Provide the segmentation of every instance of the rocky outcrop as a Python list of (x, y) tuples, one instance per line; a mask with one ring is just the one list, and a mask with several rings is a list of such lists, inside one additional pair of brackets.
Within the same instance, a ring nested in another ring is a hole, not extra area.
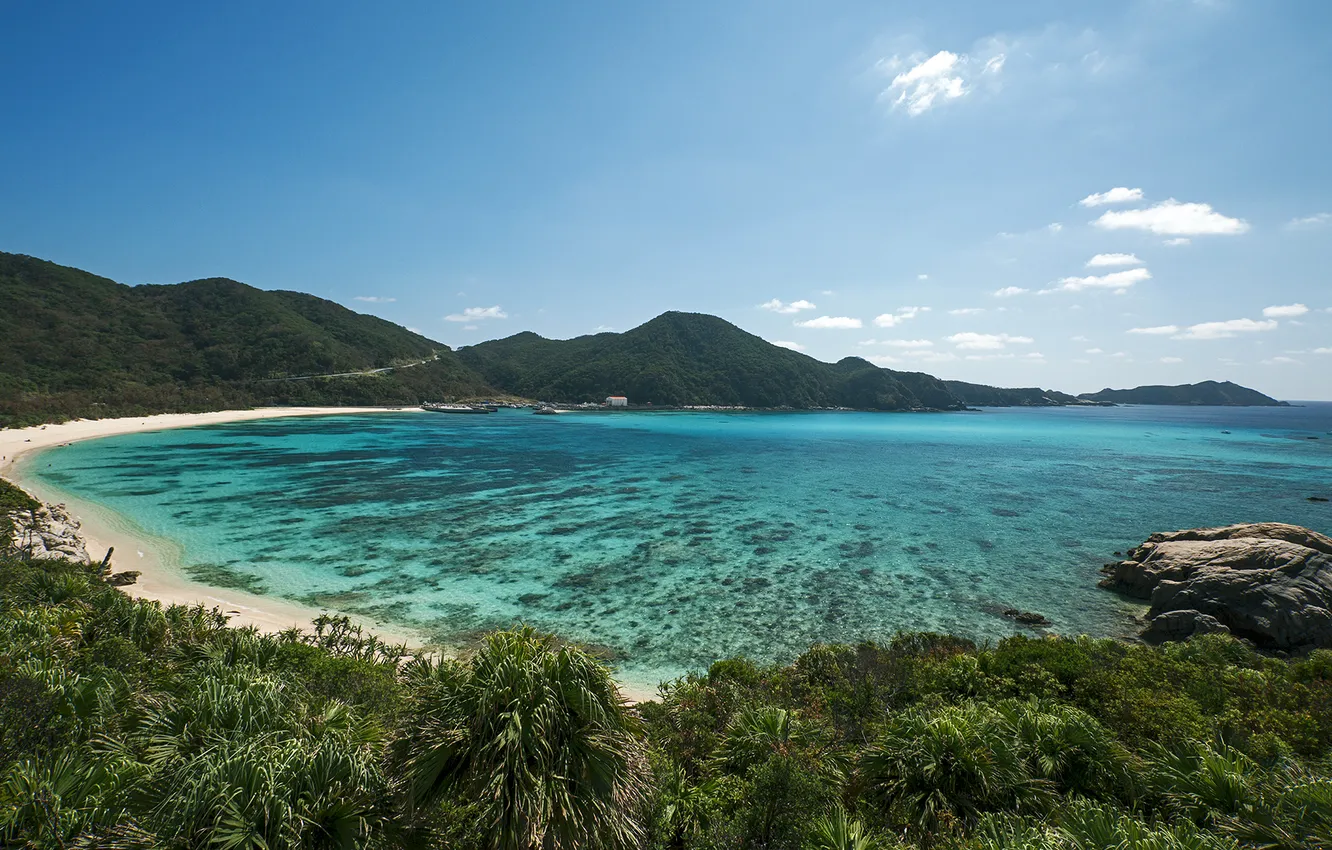
[(85, 543), (80, 534), (80, 522), (69, 515), (64, 505), (44, 505), (32, 511), (18, 511), (11, 515), (14, 527), (12, 545), (34, 558), (66, 558), (82, 561), (90, 560)]
[(1102, 586), (1151, 602), (1143, 639), (1152, 642), (1185, 639), (1196, 634), (1227, 631), (1264, 649), (1297, 651), (1332, 646), (1332, 538), (1301, 527), (1279, 523), (1254, 523), (1154, 534), (1123, 561), (1105, 565)]

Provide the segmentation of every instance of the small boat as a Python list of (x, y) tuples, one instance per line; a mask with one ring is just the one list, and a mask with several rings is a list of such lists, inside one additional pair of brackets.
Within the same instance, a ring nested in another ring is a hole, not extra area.
[(476, 407), (468, 405), (448, 404), (432, 404), (428, 403), (421, 406), (424, 411), (432, 412), (454, 414), (490, 414), (492, 410), (481, 407)]
[(551, 406), (544, 406), (534, 410), (534, 415), (558, 415), (563, 412)]

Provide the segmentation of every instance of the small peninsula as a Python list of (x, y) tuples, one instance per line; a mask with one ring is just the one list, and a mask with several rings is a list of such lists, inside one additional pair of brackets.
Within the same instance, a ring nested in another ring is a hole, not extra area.
[(1082, 393), (1077, 398), (1087, 401), (1123, 404), (1203, 406), (1289, 406), (1287, 402), (1277, 400), (1257, 391), (1229, 382), (1206, 381), (1198, 383), (1173, 386), (1151, 385), (1119, 390), (1107, 388), (1095, 393)]

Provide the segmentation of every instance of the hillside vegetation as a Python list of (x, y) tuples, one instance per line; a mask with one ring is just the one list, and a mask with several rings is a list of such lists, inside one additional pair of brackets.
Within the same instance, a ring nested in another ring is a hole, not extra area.
[[(491, 391), (447, 347), (384, 320), (354, 312), (331, 302), (302, 293), (260, 290), (232, 280), (212, 279), (165, 286), (126, 286), (91, 274), (26, 256), (0, 253), (0, 400), (0, 426), (71, 418), (214, 409), (259, 404), (401, 404)], [(423, 361), (421, 365), (363, 377), (298, 381), (273, 380), (286, 377), (366, 370)]]
[(627, 332), (598, 334), (567, 340), (549, 340), (529, 332), (460, 349), (458, 357), (491, 384), (518, 395), (547, 400), (577, 402), (602, 400), (609, 395), (626, 395), (633, 401), (664, 405), (737, 405), (774, 408), (849, 407), (880, 410), (957, 409), (962, 403), (938, 379), (925, 374), (888, 371), (859, 358), (847, 358), (832, 365), (770, 343), (719, 318), (701, 314), (669, 312)]
[(320, 618), (314, 632), (268, 635), (228, 627), (222, 612), (130, 599), (87, 563), (23, 561), (0, 555), (0, 846), (32, 848), (456, 848), (460, 850), (583, 848), (830, 850), (1305, 850), (1332, 847), (1332, 653), (1323, 650), (1297, 660), (1266, 659), (1232, 638), (1213, 635), (1159, 648), (1085, 639), (1015, 637), (989, 648), (935, 634), (904, 634), (887, 644), (817, 646), (786, 666), (760, 666), (738, 658), (664, 685), (660, 701), (628, 708), (619, 699), (607, 668), (587, 652), (525, 629), (491, 634), (466, 660), (411, 660), (339, 619)]

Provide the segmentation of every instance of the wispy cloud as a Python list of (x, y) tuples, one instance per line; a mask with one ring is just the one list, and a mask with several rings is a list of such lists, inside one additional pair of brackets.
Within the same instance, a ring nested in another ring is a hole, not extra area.
[(1007, 286), (995, 291), (993, 294), (996, 297), (1011, 297), (1023, 294), (1030, 291), (1025, 288), (1014, 286)]
[(1160, 325), (1162, 326), (1138, 327), (1129, 329), (1126, 333), (1148, 335), (1171, 335), (1179, 332), (1179, 327), (1175, 325)]
[(1300, 316), (1309, 312), (1309, 308), (1300, 302), (1295, 304), (1270, 306), (1264, 308), (1262, 312), (1263, 316), (1267, 318), (1291, 318)]
[(793, 341), (777, 340), (773, 340), (770, 344), (780, 347), (792, 350), (798, 352), (803, 352), (807, 349), (805, 346)]
[(1092, 223), (1096, 226), (1108, 230), (1135, 229), (1147, 231), (1160, 235), (1179, 236), (1210, 235), (1235, 235), (1249, 231), (1249, 224), (1241, 219), (1229, 217), (1215, 211), (1208, 203), (1182, 203), (1172, 198), (1149, 207), (1133, 210), (1107, 211)]
[(1144, 262), (1134, 254), (1130, 253), (1103, 253), (1094, 255), (1086, 264), (1087, 267), (1105, 267), (1139, 265)]
[(957, 308), (948, 311), (949, 315), (959, 316), (974, 315), (986, 312), (986, 308)]
[(971, 332), (964, 332), (947, 336), (946, 341), (953, 343), (958, 349), (973, 350), (990, 350), (1003, 349), (1009, 344), (1030, 344), (1035, 341), (1029, 337), (1009, 335), (1005, 333), (995, 334), (986, 334)]
[(1090, 289), (1109, 289), (1121, 292), (1137, 283), (1151, 279), (1152, 275), (1146, 268), (1135, 268), (1099, 275), (1067, 277), (1060, 279), (1056, 287), (1040, 291), (1044, 294), (1052, 292), (1074, 292)]
[(875, 326), (887, 328), (897, 326), (908, 320), (912, 319), (921, 313), (930, 311), (930, 307), (902, 307), (891, 313), (885, 313), (875, 317), (873, 321)]
[(891, 103), (893, 108), (902, 110), (912, 117), (918, 116), (943, 103), (961, 98), (970, 92), (976, 80), (987, 77), (996, 77), (1002, 72), (1006, 56), (1001, 52), (983, 58), (941, 50), (928, 57), (922, 53), (903, 58), (897, 55), (876, 62), (876, 70), (885, 75), (891, 75), (891, 83), (880, 93), (880, 99)]
[(1286, 356), (1276, 356), (1260, 361), (1265, 365), (1302, 365), (1302, 361)]
[(452, 314), (445, 316), (445, 320), (453, 322), (469, 322), (493, 319), (506, 319), (509, 315), (498, 305), (488, 307), (473, 307), (465, 308), (462, 313)]
[(372, 303), (389, 303), (396, 302), (397, 299), (393, 297), (375, 296), (355, 296), (353, 300)]
[(807, 310), (811, 310), (816, 308), (815, 304), (806, 300), (799, 300), (789, 303), (785, 303), (778, 299), (773, 299), (758, 306), (762, 309), (782, 314), (792, 314)]
[(1185, 246), (1191, 244), (1191, 239), (1184, 237), (1178, 237), (1164, 240), (1162, 244), (1169, 247)]
[(859, 318), (845, 317), (822, 316), (807, 320), (794, 322), (795, 326), (814, 329), (859, 329), (864, 325)]
[(1085, 207), (1095, 207), (1110, 204), (1134, 202), (1142, 200), (1144, 196), (1142, 188), (1115, 187), (1105, 192), (1091, 194), (1078, 202)]
[(1183, 340), (1210, 340), (1230, 338), (1240, 334), (1271, 331), (1277, 329), (1279, 323), (1274, 320), (1257, 320), (1243, 318), (1223, 321), (1200, 323), (1185, 328), (1183, 332), (1172, 338)]
[(1164, 364), (1176, 364), (1184, 362), (1183, 358), (1171, 356), (1160, 357), (1160, 362)]
[(1312, 229), (1318, 228), (1332, 224), (1332, 213), (1325, 212), (1321, 212), (1308, 216), (1295, 218), (1289, 221), (1284, 227), (1291, 230)]
[(926, 339), (917, 339), (913, 340), (895, 339), (879, 340), (871, 339), (863, 341), (859, 344), (863, 346), (873, 346), (877, 345), (905, 349), (924, 349), (933, 347), (934, 343), (930, 340)]

